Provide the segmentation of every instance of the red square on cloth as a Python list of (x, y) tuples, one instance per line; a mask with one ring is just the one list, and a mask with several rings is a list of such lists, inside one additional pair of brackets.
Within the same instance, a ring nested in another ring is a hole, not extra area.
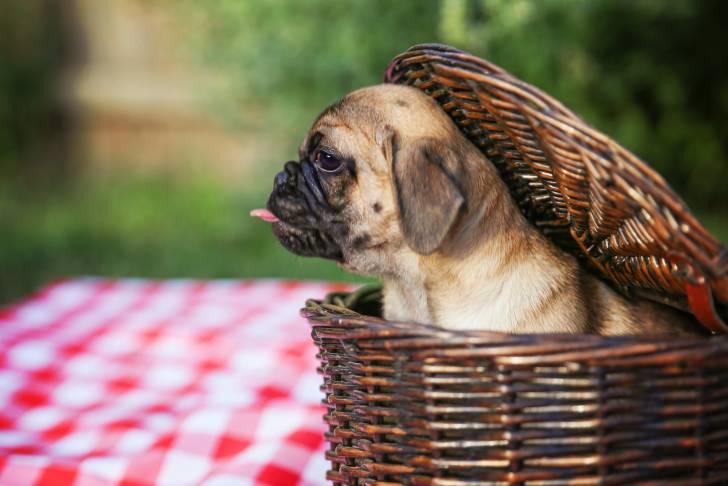
[(0, 312), (0, 486), (78, 486), (291, 485), (325, 485), (324, 428), (314, 347), (310, 340), (310, 328), (297, 312), (307, 298), (321, 296), (343, 286), (285, 281), (167, 281), (78, 279), (52, 284), (28, 299)]

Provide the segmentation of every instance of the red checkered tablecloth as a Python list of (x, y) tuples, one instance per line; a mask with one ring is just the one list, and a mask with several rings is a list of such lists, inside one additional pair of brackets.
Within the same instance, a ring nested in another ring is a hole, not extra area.
[(335, 287), (325, 284), (276, 281), (164, 281), (77, 279), (52, 284), (23, 302), (0, 311), (0, 485), (39, 486), (149, 486), (306, 485), (325, 484), (324, 428), (314, 347), (310, 341), (310, 328), (297, 312), (308, 297), (323, 295)]

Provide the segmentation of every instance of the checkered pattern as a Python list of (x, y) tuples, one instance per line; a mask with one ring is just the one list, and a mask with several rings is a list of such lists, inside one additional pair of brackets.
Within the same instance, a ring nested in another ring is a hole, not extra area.
[(148, 486), (306, 485), (323, 484), (325, 469), (322, 412), (314, 348), (309, 339), (309, 327), (297, 314), (306, 298), (323, 295), (336, 287), (324, 284), (274, 281), (163, 281), (78, 279), (55, 283), (22, 303), (0, 311), (0, 485), (45, 486)]

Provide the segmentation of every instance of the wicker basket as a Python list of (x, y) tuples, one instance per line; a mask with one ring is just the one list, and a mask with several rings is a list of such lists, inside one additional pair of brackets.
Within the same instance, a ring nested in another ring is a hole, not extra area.
[(434, 98), (476, 146), (495, 164), (526, 216), (558, 245), (578, 256), (586, 267), (627, 295), (651, 298), (693, 313), (714, 335), (709, 338), (658, 339), (643, 336), (605, 337), (590, 335), (508, 335), (496, 333), (451, 331), (414, 323), (387, 322), (379, 318), (379, 297), (376, 291), (335, 295), (325, 303), (309, 301), (303, 313), (313, 324), (313, 338), (319, 348), (331, 447), (327, 455), (332, 464), (327, 478), (339, 484), (490, 485), (691, 485), (728, 484), (728, 338), (723, 320), (728, 314), (728, 251), (699, 224), (680, 199), (656, 172), (614, 141), (589, 126), (554, 99), (486, 61), (444, 45), (417, 45), (393, 60), (384, 80), (416, 86)]
[(510, 335), (481, 332), (451, 332), (420, 324), (394, 323), (356, 314), (342, 307), (310, 302), (304, 312), (313, 324), (313, 338), (319, 348), (330, 446), (327, 457), (333, 464), (326, 477), (336, 484), (401, 484), (456, 486), (475, 485), (728, 485), (728, 337), (664, 340), (633, 337), (607, 338), (589, 335)]

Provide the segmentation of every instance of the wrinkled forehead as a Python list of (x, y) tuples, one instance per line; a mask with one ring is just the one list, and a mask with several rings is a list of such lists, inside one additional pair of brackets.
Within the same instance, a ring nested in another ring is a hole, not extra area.
[[(314, 122), (300, 148), (301, 155), (308, 152), (317, 138), (334, 136), (334, 132), (342, 131), (344, 136), (357, 137), (375, 141), (377, 130), (386, 125), (400, 130), (413, 137), (437, 135), (439, 131), (450, 129), (452, 124), (447, 115), (433, 99), (416, 88), (387, 84), (368, 87), (353, 92), (345, 96), (324, 110)], [(342, 134), (336, 133), (337, 138)]]
[(324, 110), (313, 123), (299, 150), (302, 155), (311, 150), (321, 138), (331, 138), (336, 135), (361, 136), (372, 139), (375, 128), (386, 123), (385, 118), (376, 104), (365, 103), (361, 96), (356, 96), (356, 92), (344, 97)]

